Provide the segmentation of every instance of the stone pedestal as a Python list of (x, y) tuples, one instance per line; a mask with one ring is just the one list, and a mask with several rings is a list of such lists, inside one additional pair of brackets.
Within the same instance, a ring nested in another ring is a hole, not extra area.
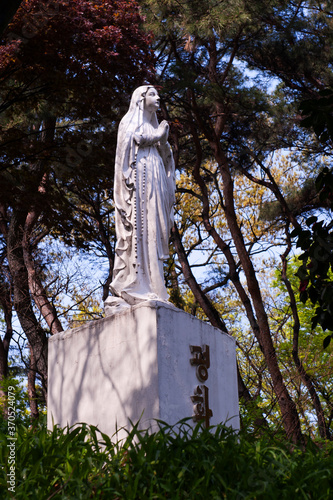
[[(215, 328), (166, 303), (155, 301), (146, 301), (116, 315), (88, 323), (81, 327), (54, 335), (49, 340), (48, 428), (57, 423), (61, 427), (82, 422), (95, 425), (102, 431), (111, 436), (121, 427), (130, 427), (129, 420), (135, 423), (139, 420), (142, 428), (154, 425), (154, 419), (160, 419), (171, 425), (186, 417), (191, 417), (190, 423), (202, 419), (211, 426), (223, 421), (238, 430), (239, 419), (235, 341)], [(122, 431), (116, 436), (121, 439), (126, 434)]]

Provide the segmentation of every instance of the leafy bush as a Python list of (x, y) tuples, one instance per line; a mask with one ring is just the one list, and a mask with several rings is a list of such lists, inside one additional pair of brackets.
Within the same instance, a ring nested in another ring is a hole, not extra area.
[(56, 426), (51, 433), (41, 424), (31, 428), (17, 424), (16, 459), (16, 483), (15, 494), (7, 490), (8, 456), (7, 437), (4, 432), (0, 432), (1, 446), (1, 462), (4, 466), (0, 476), (2, 498), (45, 500), (50, 499), (87, 499), (91, 498), (126, 499), (228, 499), (330, 499), (333, 492), (333, 457), (331, 443), (319, 447), (311, 443), (303, 450), (282, 442), (276, 443), (273, 437), (265, 436), (258, 439), (246, 433), (236, 434), (222, 425), (208, 430), (197, 427), (192, 432), (184, 421), (180, 432), (160, 422), (159, 431), (150, 434), (146, 431), (140, 431), (134, 426), (124, 443), (112, 443), (109, 437), (98, 432), (96, 427), (84, 425), (68, 429), (60, 429)]
[[(29, 404), (29, 400), (27, 390), (23, 382), (17, 379), (13, 378), (9, 378), (7, 379), (1, 379), (1, 386), (2, 390), (7, 394), (10, 389), (15, 395), (15, 420), (26, 426), (30, 425), (31, 419)], [(0, 434), (2, 430), (4, 433), (7, 428), (7, 421), (5, 416), (5, 412), (7, 405), (7, 398), (0, 398)], [(46, 409), (45, 405), (40, 405), (40, 410), (41, 414), (46, 415)]]

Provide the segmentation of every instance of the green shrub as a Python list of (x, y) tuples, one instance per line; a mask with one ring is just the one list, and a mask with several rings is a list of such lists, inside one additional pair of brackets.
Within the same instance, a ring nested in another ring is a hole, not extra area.
[(94, 498), (117, 499), (229, 499), (330, 499), (333, 493), (333, 457), (331, 444), (319, 448), (311, 443), (305, 451), (285, 443), (277, 443), (268, 435), (256, 440), (253, 436), (245, 433), (236, 434), (222, 425), (208, 430), (198, 427), (192, 432), (187, 424), (183, 421), (180, 433), (161, 422), (159, 431), (151, 434), (145, 431), (139, 431), (135, 425), (123, 445), (112, 443), (109, 437), (99, 433), (95, 427), (84, 425), (68, 429), (60, 429), (56, 426), (51, 433), (40, 423), (31, 428), (17, 424), (15, 494), (7, 490), (8, 456), (8, 437), (4, 432), (0, 432), (2, 469), (0, 478), (2, 498), (45, 500), (50, 499), (87, 499)]
[[(10, 389), (15, 395), (15, 420), (26, 425), (30, 425), (31, 419), (27, 389), (23, 387), (19, 380), (12, 378), (6, 379), (1, 379), (1, 388), (6, 392)], [(0, 431), (6, 432), (5, 431), (7, 428), (7, 422), (5, 416), (5, 408), (7, 407), (7, 403), (6, 398), (0, 398)], [(42, 413), (46, 414), (46, 408), (42, 408), (41, 414)]]

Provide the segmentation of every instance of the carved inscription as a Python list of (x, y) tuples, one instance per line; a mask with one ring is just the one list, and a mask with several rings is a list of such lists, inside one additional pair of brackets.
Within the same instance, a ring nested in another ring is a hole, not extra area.
[[(209, 421), (213, 414), (212, 410), (209, 407), (209, 388), (205, 385), (197, 385), (194, 391), (194, 395), (190, 397), (194, 405), (193, 408), (194, 413), (192, 417), (194, 421), (204, 421), (206, 427), (209, 427)], [(208, 345), (200, 346), (190, 345), (190, 349), (192, 356), (190, 360), (191, 365), (196, 367), (196, 374), (197, 378), (202, 384), (208, 380), (208, 370), (210, 366), (210, 351)]]

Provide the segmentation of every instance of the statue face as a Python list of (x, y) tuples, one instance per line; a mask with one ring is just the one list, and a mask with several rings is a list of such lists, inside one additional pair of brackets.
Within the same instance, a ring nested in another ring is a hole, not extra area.
[(149, 88), (146, 94), (144, 102), (144, 106), (147, 111), (152, 112), (156, 112), (159, 108), (160, 102), (160, 98), (155, 88)]

